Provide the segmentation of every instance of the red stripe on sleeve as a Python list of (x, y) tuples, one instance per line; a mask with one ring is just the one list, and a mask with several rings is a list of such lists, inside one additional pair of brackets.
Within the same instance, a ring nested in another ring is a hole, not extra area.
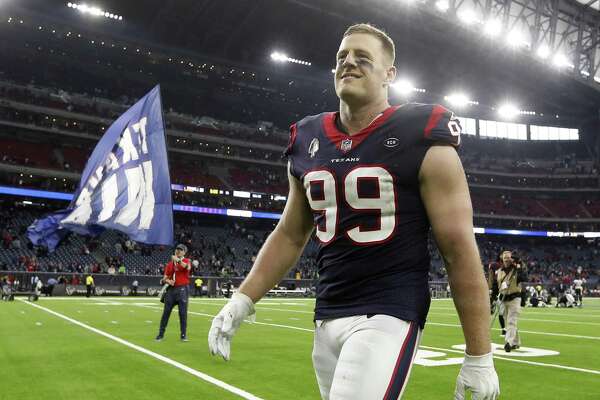
[(431, 135), (431, 131), (436, 127), (443, 115), (447, 110), (443, 106), (435, 105), (432, 111), (424, 131), (424, 137), (428, 139)]

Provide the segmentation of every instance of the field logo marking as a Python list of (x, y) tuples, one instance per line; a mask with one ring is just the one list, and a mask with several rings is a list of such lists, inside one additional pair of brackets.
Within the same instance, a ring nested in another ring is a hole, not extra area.
[[(455, 365), (459, 365), (463, 363), (463, 357), (448, 357), (445, 352), (422, 349), (420, 349), (417, 354), (414, 362), (419, 365), (429, 367)], [(494, 355), (514, 357), (538, 357), (559, 355), (560, 353), (556, 351), (526, 347), (522, 347), (509, 353), (504, 352), (502, 345), (493, 343), (492, 344)], [(466, 348), (466, 344), (461, 344), (457, 345), (453, 345), (452, 349), (464, 352)]]
[[(580, 368), (573, 367), (556, 364), (546, 363), (539, 362), (506, 357), (506, 352), (504, 356), (499, 356), (496, 354), (494, 354), (494, 359), (496, 359), (518, 363), (553, 368), (586, 373), (600, 375), (600, 370), (596, 370)], [(460, 350), (448, 349), (429, 346), (425, 346), (421, 345), (420, 348), (423, 349), (432, 350), (436, 351), (443, 352), (457, 353), (464, 354), (464, 351)]]

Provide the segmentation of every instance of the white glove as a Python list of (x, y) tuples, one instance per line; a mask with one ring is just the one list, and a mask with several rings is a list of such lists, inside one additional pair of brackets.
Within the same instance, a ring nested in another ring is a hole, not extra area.
[(464, 361), (456, 381), (456, 387), (454, 396), (454, 400), (464, 400), (466, 390), (470, 390), (472, 394), (472, 400), (495, 400), (499, 397), (500, 391), (498, 377), (494, 368), (493, 361), (493, 353), (491, 352), (481, 356), (471, 356), (465, 353)]
[(233, 294), (230, 300), (222, 309), (213, 320), (208, 337), (209, 348), (212, 355), (221, 355), (227, 362), (230, 358), (230, 346), (232, 337), (240, 326), (243, 320), (249, 317), (250, 322), (255, 322), (255, 315), (254, 304), (248, 296), (240, 292)]

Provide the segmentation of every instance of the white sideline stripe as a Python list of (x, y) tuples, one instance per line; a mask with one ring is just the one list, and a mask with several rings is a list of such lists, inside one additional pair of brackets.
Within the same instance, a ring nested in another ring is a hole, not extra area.
[[(81, 296), (68, 296), (62, 297), (54, 296), (52, 297), (42, 297), (39, 299), (48, 300), (95, 300), (101, 299), (125, 301), (136, 301), (150, 299), (154, 299), (158, 302), (157, 297), (149, 296), (137, 296), (133, 297), (115, 296), (91, 296), (89, 299)], [(279, 298), (264, 298), (259, 301), (262, 302), (277, 302), (279, 303), (284, 302), (299, 302), (299, 303), (315, 301), (315, 298), (288, 298), (283, 297)], [(197, 298), (191, 297), (191, 300), (225, 302), (229, 299), (226, 298)], [(449, 301), (452, 299), (430, 299), (436, 302), (440, 301), (442, 302)]]
[[(546, 367), (569, 370), (578, 372), (582, 372), (600, 375), (600, 371), (596, 370), (586, 369), (567, 366), (556, 364), (544, 363), (504, 357), (495, 355), (492, 356), (496, 359), (513, 362)], [(458, 350), (441, 348), (421, 345), (420, 347), (426, 349), (457, 353), (464, 354), (464, 352)]]
[[(600, 340), (600, 337), (590, 336), (586, 336), (566, 334), (543, 332), (523, 330), (519, 329), (519, 333), (525, 333), (543, 335), (551, 336), (566, 337), (582, 339)], [(461, 328), (461, 325), (457, 324), (438, 323), (430, 322), (426, 322), (426, 326), (432, 325), (436, 326), (455, 327)], [(496, 328), (492, 328), (492, 330), (501, 331), (501, 329)]]
[(570, 317), (568, 318), (575, 316), (578, 318), (600, 318), (600, 315), (588, 315), (590, 314), (582, 315), (570, 315), (558, 313), (547, 313), (529, 312), (525, 310), (522, 315), (546, 316), (557, 317)]
[[(527, 321), (546, 322), (566, 324), (575, 324), (600, 326), (600, 323), (596, 322), (571, 321), (563, 320), (565, 321), (559, 320), (544, 319), (530, 318), (523, 318), (519, 317), (518, 320), (521, 321)], [(458, 317), (458, 315), (451, 313), (429, 312), (429, 314), (438, 315), (451, 316)]]
[[(314, 311), (306, 311), (300, 310), (284, 309), (280, 308), (264, 307), (259, 305), (255, 305), (255, 309), (266, 310), (277, 311), (295, 313), (310, 314), (314, 314)], [(216, 304), (197, 302), (192, 302), (193, 304), (206, 305), (217, 306), (221, 306), (220, 304)]]
[[(600, 314), (590, 313), (589, 310), (587, 314), (579, 314), (580, 309), (569, 309), (552, 307), (542, 308), (538, 308), (538, 310), (546, 310), (545, 312), (529, 311), (533, 308), (528, 308), (522, 307), (522, 315), (528, 316), (531, 315), (536, 315), (550, 317), (565, 317), (572, 318), (570, 317), (585, 318), (600, 318)], [(455, 308), (451, 307), (431, 307), (429, 312), (447, 310), (451, 311), (455, 311)]]
[[(314, 330), (310, 329), (279, 324), (267, 323), (255, 321), (250, 324), (253, 324), (271, 326), (284, 328), (303, 331), (310, 332), (314, 332)], [(196, 312), (190, 311), (188, 310), (189, 315), (190, 314), (207, 317), (213, 318), (217, 315)], [(139, 307), (150, 308), (154, 309), (158, 307), (152, 306), (144, 306), (140, 305)], [(244, 321), (249, 323), (251, 322), (246, 321)]]
[[(565, 334), (554, 333), (533, 331), (521, 330), (519, 328), (519, 332), (532, 334), (552, 336), (565, 337), (581, 339), (600, 340), (600, 337)], [(291, 326), (286, 325), (266, 323), (260, 322), (254, 322), (255, 324), (272, 326), (285, 328), (289, 329), (305, 331), (310, 332), (314, 332), (314, 330), (310, 329)], [(461, 328), (461, 325), (457, 324), (436, 323), (432, 322), (427, 322), (425, 326), (432, 325), (437, 326), (454, 327)], [(199, 313), (198, 312), (188, 311), (188, 313), (201, 316), (210, 317), (214, 317), (217, 315), (213, 314)], [(137, 305), (141, 307), (156, 309), (161, 307), (147, 306)], [(502, 330), (497, 328), (492, 328), (492, 330), (498, 331)]]
[(252, 400), (262, 400), (262, 399), (247, 392), (201, 372), (191, 368), (183, 364), (137, 345), (90, 326), (81, 322), (39, 305), (19, 299), (22, 302), (61, 318), (71, 323), (79, 326), (138, 351), (191, 374), (205, 381), (228, 391), (245, 399)]
[[(600, 340), (600, 337), (556, 333), (533, 331), (523, 330), (519, 329), (519, 332), (524, 333), (539, 335), (574, 338), (579, 339)], [(310, 332), (314, 332), (314, 330), (310, 329), (285, 325), (260, 322), (254, 322), (255, 324), (271, 326)], [(426, 325), (453, 327), (461, 328), (461, 325), (457, 324), (427, 322)], [(192, 311), (188, 311), (188, 313), (200, 316), (211, 317), (211, 318), (216, 316), (213, 314), (201, 313)], [(162, 308), (157, 306), (149, 306), (138, 304), (130, 304), (142, 307), (152, 309), (157, 312)], [(502, 329), (495, 328), (491, 330), (499, 331)], [(292, 312), (299, 312), (299, 310), (289, 310)], [(306, 312), (309, 313), (313, 312)]]

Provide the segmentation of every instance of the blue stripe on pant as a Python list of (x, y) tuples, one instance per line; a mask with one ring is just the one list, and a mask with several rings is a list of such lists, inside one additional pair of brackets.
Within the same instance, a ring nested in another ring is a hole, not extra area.
[(187, 313), (189, 294), (189, 290), (187, 285), (186, 285), (169, 288), (165, 296), (165, 303), (160, 325), (159, 335), (163, 336), (167, 326), (171, 312), (175, 305), (177, 305), (179, 315), (181, 336), (186, 336), (187, 332)]
[(407, 376), (410, 370), (414, 353), (415, 353), (419, 331), (416, 323), (411, 322), (408, 334), (402, 347), (395, 366), (388, 388), (384, 397), (384, 400), (398, 399), (405, 384)]

